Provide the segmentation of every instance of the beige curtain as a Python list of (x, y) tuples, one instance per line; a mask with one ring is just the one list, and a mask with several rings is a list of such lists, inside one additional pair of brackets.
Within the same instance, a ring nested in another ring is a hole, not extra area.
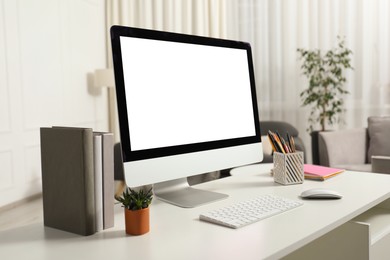
[[(192, 34), (233, 39), (250, 42), (252, 46), (256, 77), (256, 82), (261, 120), (281, 120), (289, 122), (298, 127), (308, 149), (310, 149), (310, 135), (306, 132), (309, 109), (301, 107), (300, 93), (307, 85), (306, 79), (301, 74), (296, 48), (307, 48), (329, 49), (336, 45), (336, 35), (345, 36), (347, 45), (354, 52), (352, 63), (355, 71), (349, 71), (347, 87), (350, 94), (346, 98), (346, 106), (345, 125), (337, 126), (333, 129), (342, 128), (363, 127), (367, 125), (367, 117), (371, 115), (390, 115), (390, 0), (290, 0), (174, 0), (107, 0), (107, 27), (117, 24)], [(108, 59), (111, 67), (111, 51), (108, 49)]]
[(226, 13), (225, 0), (107, 0), (107, 25), (110, 26), (116, 24), (151, 29), (198, 35), (218, 37), (226, 37)]
[(281, 120), (289, 122), (298, 127), (308, 149), (310, 149), (310, 135), (306, 132), (309, 109), (301, 107), (301, 102), (299, 94), (309, 84), (301, 73), (296, 48), (304, 48), (328, 50), (337, 44), (337, 35), (346, 36), (346, 44), (353, 52), (352, 65), (355, 69), (347, 73), (347, 88), (350, 93), (346, 98), (346, 105), (345, 124), (330, 127), (329, 129), (350, 128), (367, 126), (367, 118), (371, 115), (390, 115), (390, 1), (384, 0), (246, 0), (228, 1), (228, 37), (250, 42), (253, 48), (260, 115), (261, 120)]
[[(109, 28), (113, 25), (121, 25), (149, 29), (160, 30), (181, 33), (220, 38), (226, 38), (227, 34), (226, 0), (106, 0), (107, 49), (108, 67), (112, 69), (112, 61), (111, 46), (109, 34)], [(119, 139), (119, 131), (117, 119), (115, 89), (110, 89), (109, 97), (110, 99), (110, 130), (115, 134), (117, 142)]]

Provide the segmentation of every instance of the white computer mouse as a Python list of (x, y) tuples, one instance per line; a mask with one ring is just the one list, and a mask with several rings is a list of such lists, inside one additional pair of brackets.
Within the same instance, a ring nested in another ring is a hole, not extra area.
[(314, 188), (316, 189), (311, 189), (304, 191), (301, 193), (301, 197), (307, 199), (338, 199), (342, 198), (342, 195), (338, 192), (333, 190), (321, 188)]

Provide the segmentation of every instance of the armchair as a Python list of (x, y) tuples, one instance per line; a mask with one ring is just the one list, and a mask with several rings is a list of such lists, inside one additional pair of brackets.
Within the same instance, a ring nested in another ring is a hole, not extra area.
[(389, 133), (390, 125), (390, 117), (370, 117), (368, 120), (368, 127), (334, 131), (322, 132), (319, 133), (319, 159), (321, 165), (350, 170), (383, 173), (390, 173), (390, 137)]
[(353, 129), (324, 132), (320, 132), (318, 141), (319, 149), (319, 159), (320, 165), (351, 170), (364, 171), (371, 171), (371, 164), (367, 161), (368, 141), (367, 128), (362, 128), (360, 129)]

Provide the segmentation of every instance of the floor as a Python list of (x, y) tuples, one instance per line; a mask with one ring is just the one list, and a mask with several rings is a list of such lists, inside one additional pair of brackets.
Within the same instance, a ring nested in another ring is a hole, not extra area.
[(22, 201), (10, 206), (0, 209), (0, 231), (1, 231), (35, 223), (43, 222), (43, 213), (42, 196), (36, 196), (36, 197)]

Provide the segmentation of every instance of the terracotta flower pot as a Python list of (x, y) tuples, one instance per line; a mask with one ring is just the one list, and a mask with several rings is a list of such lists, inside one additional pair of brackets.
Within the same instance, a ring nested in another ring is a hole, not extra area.
[(125, 209), (125, 217), (126, 233), (132, 235), (141, 235), (146, 233), (149, 232), (149, 226), (150, 228), (149, 219), (149, 208), (143, 208), (145, 209), (137, 210), (133, 211), (128, 209)]

